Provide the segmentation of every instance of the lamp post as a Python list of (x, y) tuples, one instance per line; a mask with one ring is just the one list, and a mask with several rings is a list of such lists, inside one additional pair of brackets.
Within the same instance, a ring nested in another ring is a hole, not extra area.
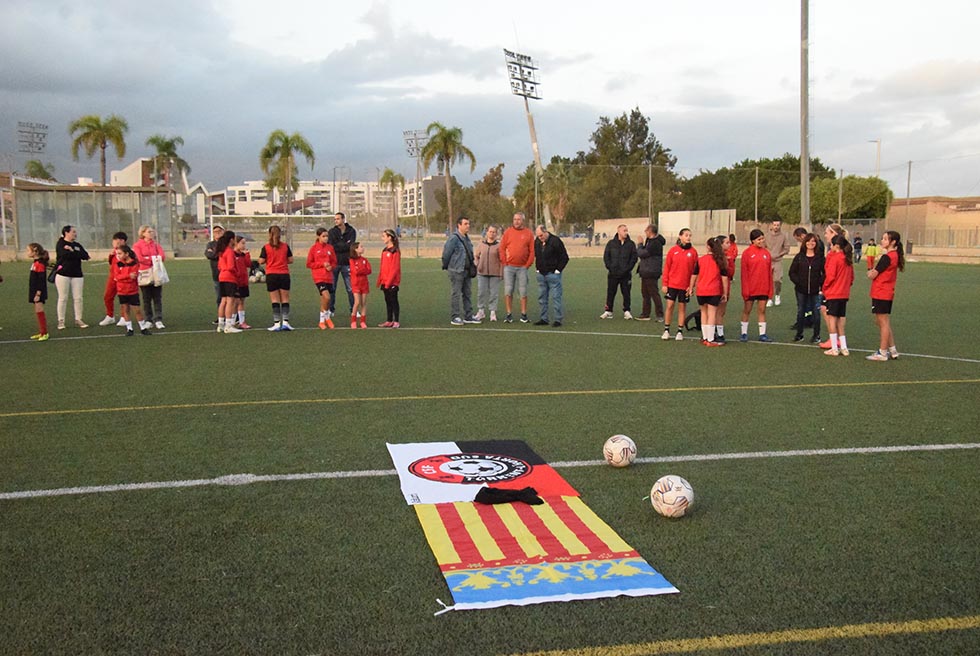
[[(530, 56), (504, 49), (504, 54), (511, 85), (512, 94), (523, 97), (529, 128), (535, 165), (535, 222), (537, 222), (538, 196), (538, 179), (543, 176), (543, 170), (533, 117), (530, 111), (528, 99), (541, 99), (539, 92), (538, 68)], [(546, 227), (549, 231), (553, 231), (550, 209), (544, 202), (543, 210)]]
[(422, 150), (428, 142), (428, 135), (426, 130), (405, 130), (403, 134), (407, 154), (416, 159), (417, 169), (416, 180), (415, 206), (416, 224), (416, 258), (420, 257), (420, 242), (419, 217), (422, 213), (421, 196), (421, 158)]
[(880, 177), (880, 166), (881, 144), (881, 138), (873, 140), (868, 140), (868, 143), (877, 143), (876, 152), (875, 176), (876, 178)]
[(809, 119), (808, 115), (809, 107), (808, 84), (808, 0), (801, 0), (801, 12), (800, 61), (801, 65), (800, 82), (800, 129), (801, 147), (800, 168), (801, 190), (801, 224), (810, 226), (810, 206), (809, 133)]

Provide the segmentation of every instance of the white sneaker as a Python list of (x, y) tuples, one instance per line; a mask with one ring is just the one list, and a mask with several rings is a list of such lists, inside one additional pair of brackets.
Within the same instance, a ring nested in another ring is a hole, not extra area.
[(613, 313), (609, 311), (605, 311), (600, 315), (599, 319), (612, 319), (614, 315), (613, 314)]
[(281, 325), (281, 330), (284, 331), (292, 331), (293, 329), (291, 325), (290, 325), (288, 321), (284, 320)]
[(270, 327), (266, 330), (273, 332), (277, 332), (281, 331), (281, 326), (279, 322), (276, 322)]
[(155, 325), (156, 329), (161, 330), (165, 328), (165, 326), (162, 321), (157, 320), (159, 321), (156, 321), (154, 325)]
[(226, 333), (239, 333), (243, 332), (242, 329), (238, 328), (233, 325), (226, 325), (224, 329), (225, 334)]
[(781, 297), (780, 295), (776, 295), (774, 301), (774, 305), (776, 306), (780, 306), (781, 304)]
[(223, 333), (225, 328), (225, 324), (221, 324), (217, 326), (216, 331), (218, 333)]
[(125, 327), (126, 325), (126, 321), (125, 317), (121, 317), (117, 323), (116, 324), (117, 327)]
[(627, 320), (633, 320), (634, 318), (630, 311), (624, 311), (624, 319)]
[(774, 304), (772, 299), (769, 299), (766, 304), (766, 307), (772, 307)]
[(476, 314), (474, 317), (475, 320), (482, 321), (485, 317), (485, 315), (484, 310), (480, 309)]
[(492, 322), (496, 322), (497, 320), (497, 316), (495, 311), (491, 311), (490, 314), (490, 321)]
[(675, 337), (675, 341), (683, 341), (684, 337), (681, 331), (679, 330), (678, 330)]
[(661, 339), (665, 341), (670, 339), (669, 329), (665, 329), (665, 330), (662, 335)]
[(100, 321), (98, 325), (103, 327), (115, 324), (116, 320), (114, 316), (106, 315), (104, 319)]

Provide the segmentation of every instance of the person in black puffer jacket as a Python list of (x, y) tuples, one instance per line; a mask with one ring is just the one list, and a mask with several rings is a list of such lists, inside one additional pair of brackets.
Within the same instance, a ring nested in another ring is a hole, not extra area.
[(621, 291), (623, 302), (624, 319), (633, 319), (631, 312), (631, 276), (638, 259), (636, 246), (629, 236), (626, 224), (617, 227), (617, 235), (608, 242), (605, 248), (603, 259), (608, 272), (607, 279), (607, 292), (604, 311), (600, 318), (609, 319), (613, 317), (612, 310), (617, 288)]
[(824, 280), (824, 257), (819, 246), (820, 240), (814, 233), (808, 233), (802, 239), (799, 252), (792, 261), (789, 272), (789, 276), (795, 287), (798, 309), (794, 341), (798, 342), (804, 339), (803, 333), (808, 321), (813, 327), (813, 335), (811, 342), (820, 343), (820, 318), (817, 312), (818, 297)]
[(641, 280), (641, 293), (643, 302), (641, 314), (636, 319), (643, 320), (650, 320), (651, 300), (655, 306), (657, 320), (662, 322), (664, 313), (663, 304), (659, 291), (659, 280), (662, 274), (663, 264), (663, 250), (665, 243), (665, 238), (658, 234), (657, 226), (651, 224), (645, 228), (645, 239), (637, 244), (637, 254), (639, 261), (637, 272)]

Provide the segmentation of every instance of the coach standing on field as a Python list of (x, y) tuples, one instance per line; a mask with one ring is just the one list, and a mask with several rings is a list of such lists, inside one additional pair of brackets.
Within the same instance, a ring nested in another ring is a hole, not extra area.
[(535, 234), (534, 250), (539, 294), (540, 318), (534, 325), (544, 326), (549, 324), (548, 318), (549, 312), (549, 295), (554, 306), (554, 321), (551, 325), (555, 327), (560, 327), (564, 318), (563, 305), (562, 273), (569, 260), (566, 249), (560, 238), (549, 233), (544, 225), (538, 225)]
[(771, 222), (766, 240), (766, 244), (770, 252), (772, 260), (772, 270), (774, 293), (774, 298), (766, 302), (767, 307), (781, 305), (781, 282), (783, 275), (782, 258), (790, 252), (789, 240), (787, 234), (781, 231), (781, 221), (777, 219)]
[[(355, 228), (347, 223), (344, 212), (337, 212), (334, 218), (335, 226), (328, 231), (328, 242), (334, 249), (337, 259), (337, 265), (334, 277), (334, 286), (336, 290), (342, 279), (345, 286), (351, 310), (353, 312), (354, 300), (351, 284), (350, 271), (350, 254), (351, 244), (357, 240), (357, 233)], [(336, 299), (338, 294), (334, 291), (331, 295), (330, 308), (330, 315), (334, 316)]]

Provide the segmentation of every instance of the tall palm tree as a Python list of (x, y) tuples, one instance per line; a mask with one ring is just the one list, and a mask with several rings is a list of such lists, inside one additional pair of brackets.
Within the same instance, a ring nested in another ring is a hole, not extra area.
[(313, 169), (315, 162), (315, 155), (312, 147), (300, 133), (296, 132), (289, 136), (282, 130), (276, 129), (270, 134), (267, 142), (260, 153), (260, 166), (267, 179), (273, 181), (276, 187), (281, 185), (284, 190), (285, 199), (284, 208), (286, 214), (290, 213), (292, 192), (296, 189), (298, 182), (296, 174), (297, 168), (295, 158), (296, 153), (302, 155)]
[(185, 174), (189, 173), (191, 169), (188, 163), (177, 154), (177, 146), (184, 146), (184, 140), (179, 136), (169, 138), (158, 134), (150, 137), (146, 140), (146, 145), (152, 146), (157, 150), (154, 156), (155, 170), (157, 175), (163, 174), (165, 185), (168, 189), (172, 188), (172, 178), (174, 169)]
[(568, 161), (558, 160), (553, 160), (544, 171), (543, 180), (543, 195), (545, 203), (549, 206), (552, 212), (556, 229), (564, 222), (568, 213), (571, 189), (576, 183), (574, 170)]
[(437, 122), (433, 122), (428, 126), (427, 131), (429, 138), (421, 153), (423, 166), (427, 171), (434, 159), (445, 179), (447, 198), (447, 215), (450, 232), (452, 231), (453, 219), (451, 188), (451, 164), (468, 159), (471, 164), (471, 172), (475, 170), (476, 162), (474, 154), (462, 142), (462, 130), (457, 127), (448, 128)]
[(379, 179), (379, 187), (388, 191), (391, 197), (392, 213), (393, 225), (397, 225), (397, 213), (398, 209), (397, 200), (395, 193), (395, 188), (403, 188), (406, 182), (405, 177), (389, 168), (385, 168)]
[(73, 159), (77, 162), (80, 148), (84, 148), (87, 157), (91, 158), (98, 147), (100, 151), (101, 175), (101, 185), (106, 186), (106, 148), (111, 144), (114, 148), (119, 159), (125, 157), (126, 147), (124, 136), (129, 129), (127, 121), (118, 115), (113, 114), (103, 119), (96, 115), (86, 115), (70, 123), (68, 130), (70, 135), (74, 137), (71, 148)]

